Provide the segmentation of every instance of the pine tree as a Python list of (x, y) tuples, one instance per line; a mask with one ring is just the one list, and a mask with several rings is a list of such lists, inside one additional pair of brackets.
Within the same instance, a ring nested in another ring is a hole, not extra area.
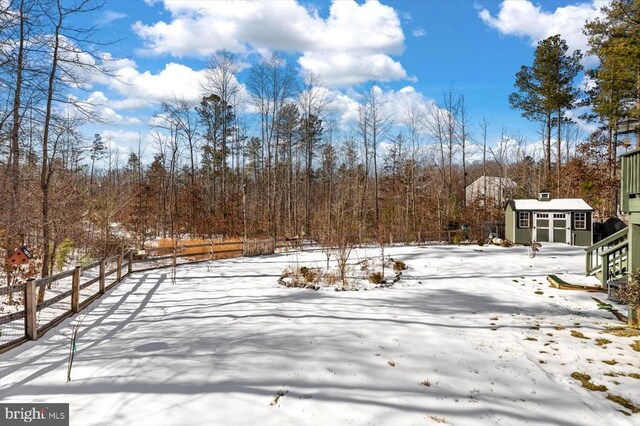
[(580, 51), (576, 51), (569, 55), (567, 43), (557, 34), (539, 42), (534, 55), (534, 61), (532, 66), (523, 65), (516, 75), (515, 87), (519, 90), (509, 95), (509, 101), (512, 108), (523, 110), (522, 115), (529, 120), (544, 122), (546, 126), (545, 143), (545, 171), (548, 175), (551, 169), (551, 134), (552, 126), (555, 120), (557, 131), (557, 165), (559, 173), (561, 162), (561, 124), (564, 119), (563, 115), (564, 111), (572, 106), (577, 99), (578, 91), (573, 85), (573, 81), (582, 69), (580, 62), (582, 55)]
[[(588, 23), (585, 27), (585, 34), (589, 37), (590, 53), (597, 55), (599, 59), (599, 67), (589, 72), (596, 84), (596, 88), (589, 93), (591, 105), (600, 118), (606, 121), (613, 133), (617, 132), (617, 122), (622, 118), (640, 119), (640, 0), (614, 0), (611, 4), (602, 8), (602, 17)], [(640, 128), (637, 128), (637, 142), (640, 147)]]

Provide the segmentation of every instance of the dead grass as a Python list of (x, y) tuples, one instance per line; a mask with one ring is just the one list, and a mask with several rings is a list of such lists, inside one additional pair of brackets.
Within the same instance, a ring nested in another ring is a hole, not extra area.
[(602, 362), (609, 365), (616, 365), (617, 363), (617, 361), (613, 359), (609, 359), (611, 360), (603, 360)]
[(431, 387), (431, 382), (428, 380), (424, 380), (420, 382), (420, 386), (427, 387)]
[(583, 387), (589, 390), (594, 391), (604, 392), (608, 390), (606, 386), (602, 385), (596, 385), (591, 382), (591, 376), (584, 373), (577, 372), (573, 372), (571, 375), (572, 378), (580, 382)]
[(640, 374), (636, 373), (630, 373), (628, 374), (627, 375), (627, 376), (635, 379), (640, 380)]
[(605, 328), (605, 332), (619, 337), (635, 337), (640, 336), (640, 330), (638, 329), (626, 327), (610, 327), (606, 329)]
[(429, 418), (435, 422), (437, 423), (444, 424), (448, 424), (447, 420), (443, 417), (435, 416), (430, 416)]
[(635, 340), (633, 344), (630, 345), (631, 348), (638, 352), (640, 352), (640, 340)]
[(571, 330), (571, 336), (574, 337), (582, 339), (584, 339), (588, 340), (591, 339), (580, 332), (575, 330)]
[(611, 341), (605, 338), (598, 338), (595, 340), (597, 346), (603, 346), (612, 343)]
[(635, 414), (640, 413), (640, 408), (634, 404), (630, 401), (618, 395), (608, 394), (607, 394), (606, 398), (611, 401), (622, 406), (630, 411)]
[(556, 325), (554, 328), (559, 331), (562, 330), (564, 330), (564, 327), (561, 325)]
[(389, 366), (393, 367), (397, 366), (396, 365), (395, 361), (391, 360), (389, 360), (388, 363)]

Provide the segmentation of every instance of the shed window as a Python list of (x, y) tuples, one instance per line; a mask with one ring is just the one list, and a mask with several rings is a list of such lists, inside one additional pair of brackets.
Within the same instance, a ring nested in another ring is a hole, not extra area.
[(518, 215), (518, 227), (521, 228), (529, 228), (530, 225), (529, 220), (529, 212), (519, 212)]
[(542, 219), (547, 219), (549, 218), (549, 214), (547, 213), (538, 213), (537, 216), (537, 218)]
[(582, 212), (576, 212), (575, 214), (574, 225), (575, 229), (580, 230), (584, 230), (587, 228), (586, 225), (586, 213)]

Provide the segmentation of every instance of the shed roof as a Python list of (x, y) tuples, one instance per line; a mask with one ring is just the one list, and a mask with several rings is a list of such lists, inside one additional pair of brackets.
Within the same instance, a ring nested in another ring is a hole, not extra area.
[(489, 185), (501, 186), (505, 188), (517, 188), (517, 183), (511, 179), (502, 177), (492, 176), (485, 176), (483, 175), (478, 178), (466, 187), (468, 188), (477, 184), (480, 185), (484, 185), (485, 181)]
[(582, 199), (578, 198), (565, 198), (561, 199), (553, 199), (546, 201), (540, 201), (536, 199), (518, 199), (509, 201), (513, 210), (544, 211), (590, 211), (594, 210), (591, 206)]

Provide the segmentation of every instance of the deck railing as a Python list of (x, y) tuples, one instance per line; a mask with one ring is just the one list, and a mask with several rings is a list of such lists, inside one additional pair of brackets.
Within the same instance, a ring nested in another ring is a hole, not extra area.
[(599, 254), (601, 261), (602, 267), (601, 284), (606, 288), (608, 283), (613, 280), (618, 280), (626, 276), (628, 272), (628, 253), (629, 245), (626, 240)]
[(586, 254), (586, 275), (593, 275), (599, 272), (603, 269), (602, 254), (628, 240), (628, 228), (625, 228), (589, 247), (585, 248)]

